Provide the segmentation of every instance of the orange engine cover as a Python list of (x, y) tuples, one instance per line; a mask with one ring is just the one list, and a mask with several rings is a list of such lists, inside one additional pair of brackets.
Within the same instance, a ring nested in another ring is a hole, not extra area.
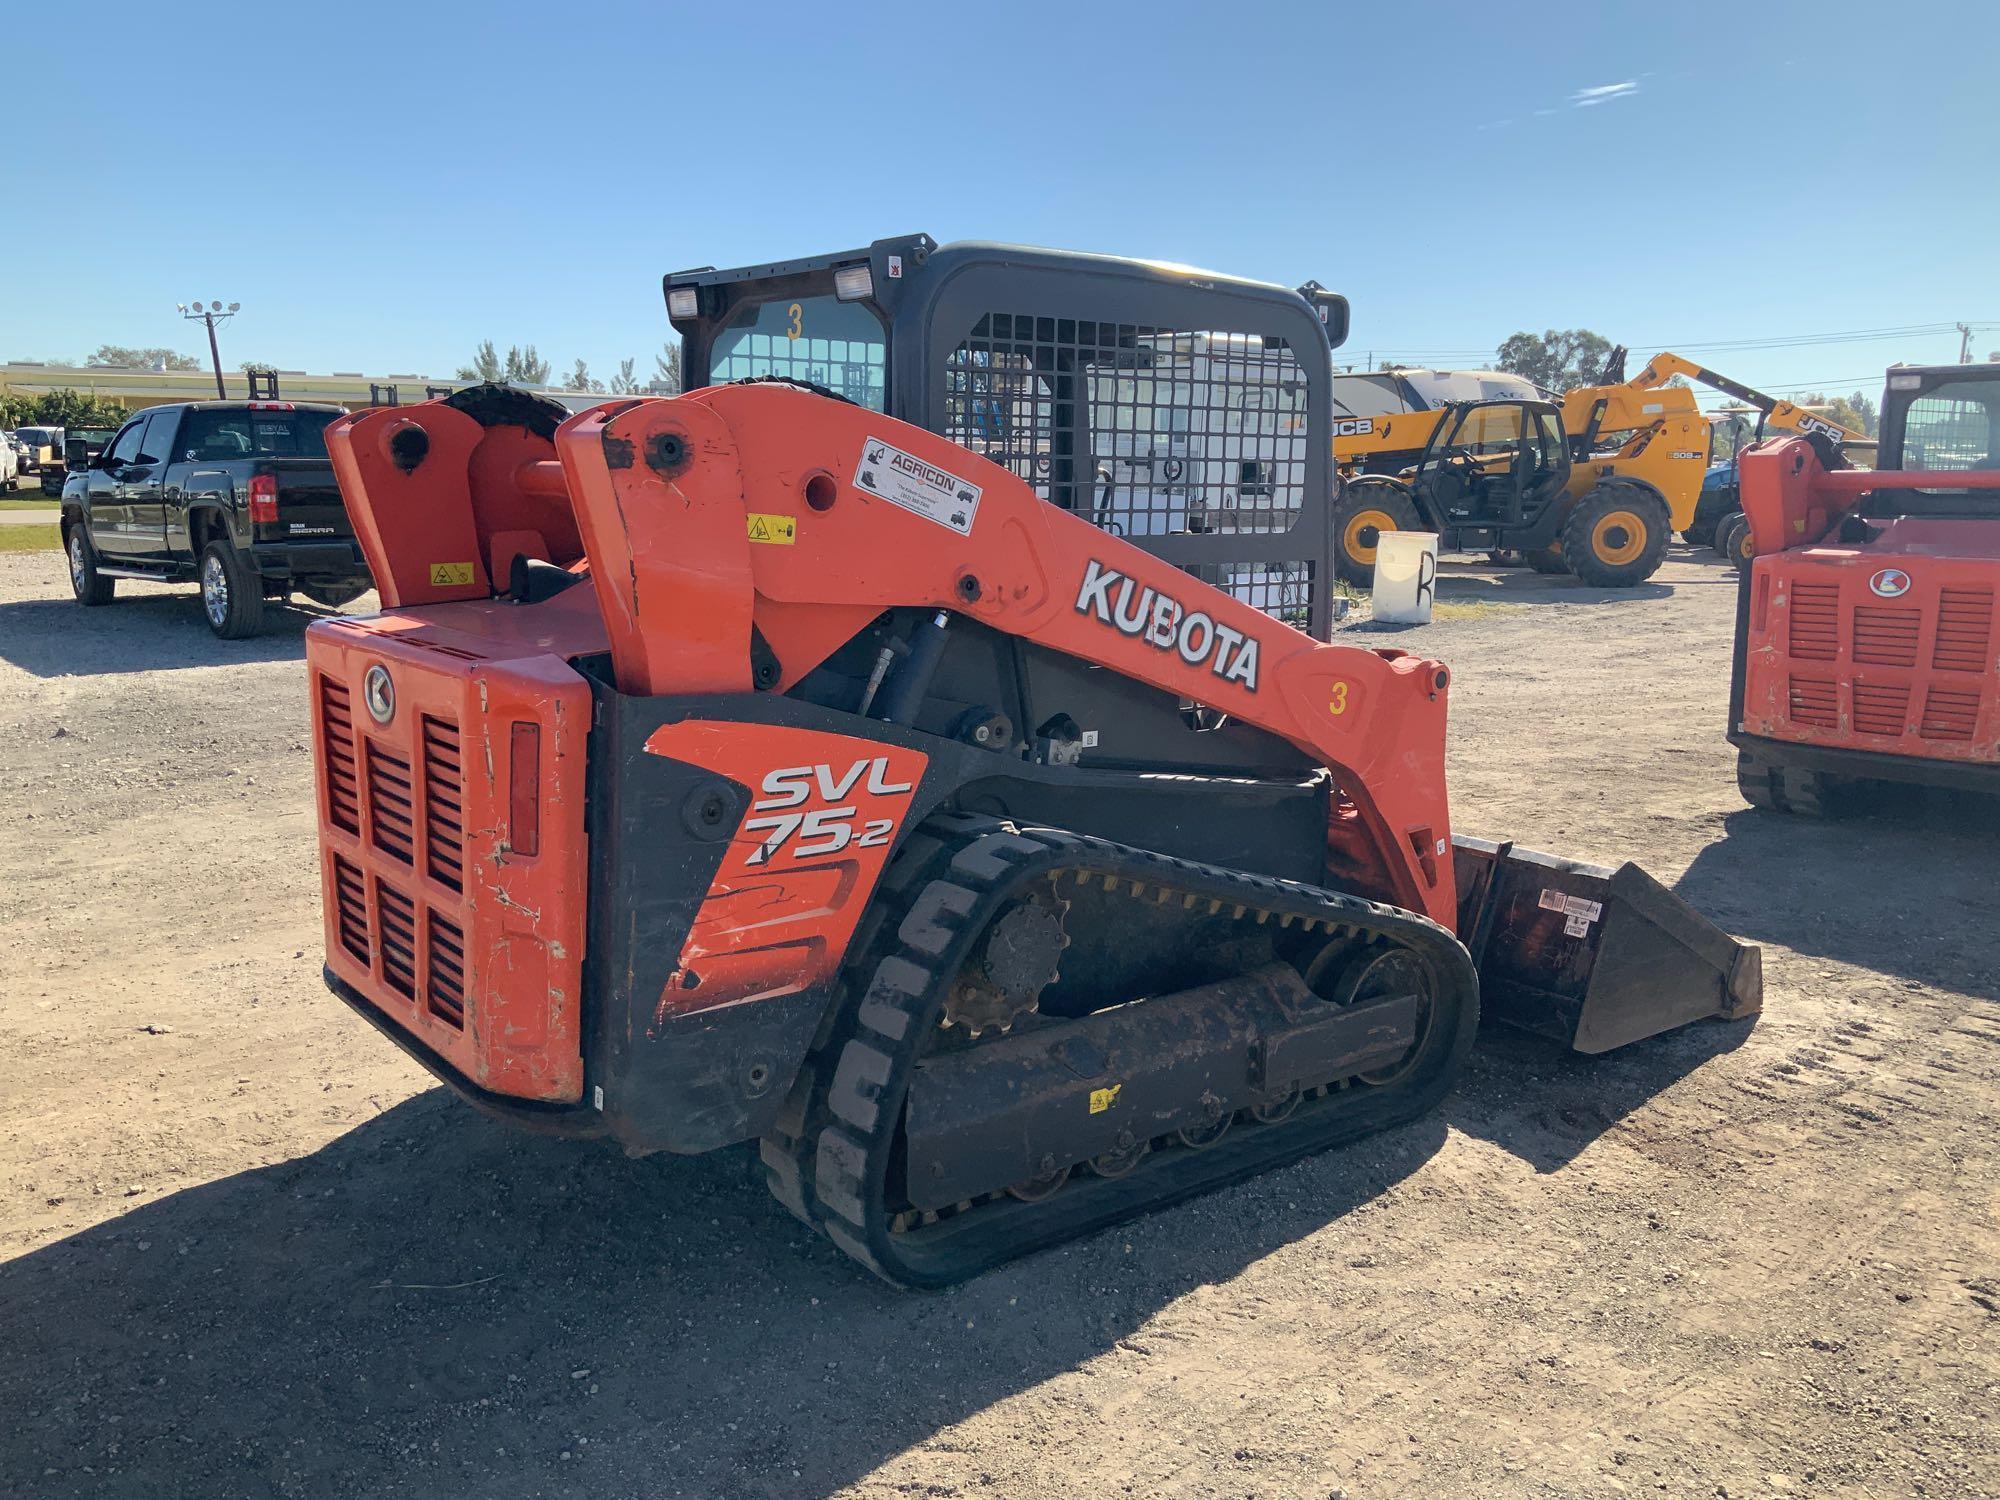
[[(503, 605), (488, 605), (497, 633), (469, 633), (399, 614), (316, 623), (308, 632), (307, 655), (315, 739), (326, 959), (330, 973), (478, 1088), (531, 1100), (575, 1102), (582, 1092), (580, 1018), (586, 852), (582, 800), (591, 696), (581, 676), (538, 641), (508, 639)], [(575, 629), (586, 647), (595, 617), (580, 589)], [(391, 696), (381, 717), (383, 682)], [(535, 827), (514, 826), (525, 813)]]
[(1902, 518), (1865, 543), (1826, 541), (1757, 558), (1752, 570), (1740, 730), (1765, 738), (1926, 758), (1991, 763), (2000, 758), (2000, 660), (1996, 660), (1996, 592), (2000, 592), (2000, 521)]

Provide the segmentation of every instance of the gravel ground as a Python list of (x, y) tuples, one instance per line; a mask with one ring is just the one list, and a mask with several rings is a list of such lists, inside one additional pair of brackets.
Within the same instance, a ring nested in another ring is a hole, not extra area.
[(650, 1161), (516, 1134), (459, 1104), (322, 991), (299, 613), (249, 643), (213, 641), (190, 593), (123, 584), (116, 607), (79, 611), (52, 556), (0, 556), (0, 1432), (0, 1493), (43, 1496), (1134, 1496), (1975, 1495), (2000, 1493), (1999, 934), (1993, 921), (1999, 815), (1963, 800), (1884, 795), (1853, 820), (1813, 825), (1744, 810), (1721, 735), (1734, 583), (1717, 563), (1676, 556), (1653, 584), (1615, 601), (1565, 581), (1447, 566), (1451, 618), (1417, 632), (1355, 631), (1356, 644), (1416, 646), (1453, 664), (1453, 809), (1461, 827), (1598, 859), (1635, 857), (1730, 929), (1766, 944), (1767, 1012), (1756, 1026), (1709, 1023), (1593, 1061), (1489, 1033), (1458, 1092), (1429, 1120), (930, 1296), (897, 1293), (862, 1276), (768, 1201), (745, 1150)]

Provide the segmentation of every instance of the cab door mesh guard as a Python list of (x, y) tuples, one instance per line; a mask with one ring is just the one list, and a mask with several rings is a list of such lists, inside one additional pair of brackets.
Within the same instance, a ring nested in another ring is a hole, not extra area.
[(1047, 501), (1074, 512), (1301, 630), (1326, 637), (1331, 609), (1318, 590), (1331, 576), (1326, 498), (1310, 494), (1309, 377), (1281, 338), (1013, 313), (987, 313), (944, 361), (941, 434), (1011, 469)]

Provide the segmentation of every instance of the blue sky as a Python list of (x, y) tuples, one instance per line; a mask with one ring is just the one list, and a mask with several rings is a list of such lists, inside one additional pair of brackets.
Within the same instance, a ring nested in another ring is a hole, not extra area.
[(481, 337), (534, 343), (561, 368), (581, 354), (600, 378), (628, 354), (646, 371), (667, 331), (658, 283), (664, 270), (846, 248), (892, 232), (1009, 240), (1181, 261), (1294, 285), (1313, 276), (1353, 299), (1352, 356), (1476, 366), (1511, 331), (1583, 325), (1643, 348), (1671, 345), (1767, 388), (1878, 389), (1887, 362), (1956, 358), (1955, 332), (1732, 349), (1717, 344), (1976, 321), (1978, 354), (2000, 345), (2000, 196), (1993, 188), (2000, 5), (1985, 3), (1760, 5), (1224, 4), (791, 5), (175, 6), (96, 0), (88, 48), (57, 44), (9, 80), (15, 185), (96, 200), (0, 236), (0, 358), (80, 357), (101, 342), (200, 347), (173, 307), (195, 296), (243, 303), (223, 355), (305, 369), (448, 375)]

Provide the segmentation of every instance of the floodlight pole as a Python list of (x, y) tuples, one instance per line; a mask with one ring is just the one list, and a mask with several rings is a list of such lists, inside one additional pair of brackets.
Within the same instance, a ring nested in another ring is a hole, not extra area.
[(206, 327), (217, 391), (218, 399), (228, 399), (220, 362), (219, 349), (216, 332), (217, 321), (226, 321), (238, 308), (232, 303), (228, 311), (222, 311), (220, 302), (212, 303), (209, 310), (203, 310), (198, 301), (191, 312), (184, 305), (181, 310), (185, 319), (203, 321)]

